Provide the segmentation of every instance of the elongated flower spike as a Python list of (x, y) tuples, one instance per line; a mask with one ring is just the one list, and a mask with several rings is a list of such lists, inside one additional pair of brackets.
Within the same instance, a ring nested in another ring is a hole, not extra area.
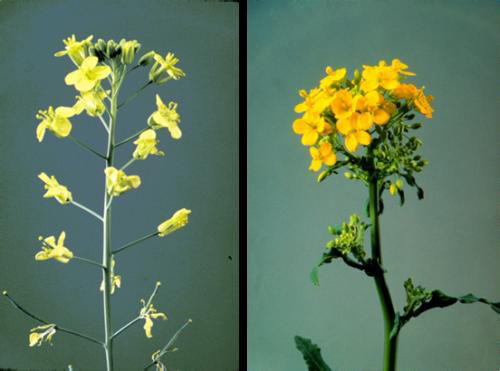
[(110, 66), (97, 66), (98, 61), (98, 57), (94, 56), (90, 56), (85, 58), (78, 69), (69, 73), (65, 78), (65, 83), (68, 85), (74, 85), (77, 90), (81, 92), (85, 92), (93, 89), (99, 81), (106, 78), (112, 72)]
[(44, 238), (40, 236), (39, 238), (42, 242), (42, 251), (38, 252), (35, 256), (35, 260), (41, 261), (50, 259), (54, 259), (62, 263), (68, 263), (73, 257), (73, 253), (66, 247), (64, 245), (65, 236), (66, 236), (64, 231), (62, 231), (56, 243), (56, 240), (54, 236), (51, 236)]
[(32, 347), (37, 346), (41, 346), (43, 341), (48, 341), (51, 345), (51, 340), (54, 334), (56, 333), (55, 324), (49, 324), (45, 325), (39, 326), (30, 330), (31, 332), (29, 336), (29, 346)]
[(191, 210), (183, 208), (174, 213), (172, 217), (161, 224), (157, 228), (159, 233), (159, 237), (163, 237), (187, 225), (188, 221), (188, 216), (191, 212)]
[(74, 34), (66, 39), (62, 40), (65, 45), (65, 50), (61, 51), (55, 53), (54, 56), (59, 57), (66, 55), (77, 65), (80, 66), (83, 61), (88, 55), (88, 49), (91, 44), (91, 41), (93, 37), (92, 35), (81, 41), (77, 41)]
[(133, 154), (133, 158), (138, 159), (144, 160), (150, 155), (164, 156), (166, 154), (155, 146), (160, 142), (156, 138), (156, 131), (150, 129), (143, 132), (136, 141), (133, 141), (137, 146)]
[(157, 111), (150, 115), (147, 122), (150, 127), (154, 129), (167, 128), (173, 139), (181, 139), (182, 133), (178, 126), (180, 119), (180, 115), (176, 112), (177, 103), (173, 102), (169, 102), (168, 106), (164, 104), (159, 95), (157, 93), (156, 97)]
[(48, 198), (52, 197), (56, 198), (57, 201), (62, 204), (66, 204), (72, 202), (72, 193), (68, 190), (66, 186), (59, 184), (54, 175), (50, 177), (45, 173), (43, 172), (37, 176), (45, 183), (44, 187), (47, 191), (43, 196), (44, 198)]
[(37, 114), (36, 113), (36, 118), (43, 121), (37, 126), (36, 135), (39, 142), (42, 142), (46, 130), (53, 132), (56, 136), (60, 138), (66, 137), (70, 134), (72, 127), (72, 123), (67, 119), (78, 113), (71, 107), (63, 107), (65, 106), (58, 107), (54, 110), (52, 106), (49, 106), (48, 110), (39, 110)]
[(108, 194), (115, 196), (118, 196), (122, 193), (132, 188), (137, 188), (141, 185), (141, 180), (139, 176), (135, 175), (127, 176), (124, 171), (116, 169), (115, 167), (108, 167), (105, 169), (106, 179), (106, 186)]

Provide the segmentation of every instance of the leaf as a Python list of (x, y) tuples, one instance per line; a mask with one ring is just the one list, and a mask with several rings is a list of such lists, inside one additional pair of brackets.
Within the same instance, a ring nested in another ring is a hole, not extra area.
[(497, 313), (500, 314), (500, 302), (495, 302), (497, 303), (490, 303), (490, 307)]
[(306, 338), (303, 338), (299, 336), (295, 336), (294, 338), (297, 349), (301, 352), (306, 363), (309, 371), (331, 371), (331, 369), (324, 361), (321, 355), (321, 350), (317, 345), (313, 344), (311, 340)]
[(411, 316), (416, 317), (422, 313), (428, 310), (435, 308), (444, 308), (454, 304), (459, 300), (457, 298), (448, 296), (439, 290), (435, 290), (431, 293), (432, 295), (430, 301), (423, 302), (419, 308), (411, 312)]
[(319, 286), (319, 269), (318, 265), (315, 265), (313, 269), (310, 274), (310, 278), (312, 282), (315, 286)]
[(472, 294), (468, 294), (466, 295), (458, 298), (458, 300), (462, 303), (473, 303), (478, 301), (481, 300)]

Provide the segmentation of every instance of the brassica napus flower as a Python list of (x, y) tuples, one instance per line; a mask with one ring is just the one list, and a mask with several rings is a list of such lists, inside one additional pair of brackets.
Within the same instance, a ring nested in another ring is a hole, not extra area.
[(342, 80), (343, 80), (346, 75), (347, 71), (346, 68), (340, 68), (336, 70), (334, 70), (331, 66), (327, 66), (325, 70), (327, 77), (323, 78), (320, 82), (320, 87), (323, 88), (328, 88), (333, 84)]
[(387, 90), (391, 90), (396, 88), (399, 84), (399, 76), (397, 71), (390, 67), (383, 65), (379, 66), (363, 66), (364, 68), (362, 75), (363, 78), (360, 85), (361, 89), (365, 92), (369, 92), (378, 88), (381, 87)]
[(319, 171), (323, 163), (329, 166), (333, 166), (336, 162), (336, 156), (333, 151), (331, 143), (327, 142), (328, 141), (324, 141), (320, 143), (319, 148), (314, 147), (310, 147), (310, 152), (312, 159), (309, 169), (313, 171)]
[(42, 251), (38, 252), (35, 256), (35, 260), (42, 261), (50, 259), (54, 259), (59, 262), (63, 263), (67, 263), (73, 258), (73, 254), (68, 248), (64, 246), (64, 241), (66, 236), (64, 231), (62, 231), (56, 243), (55, 236), (51, 236), (44, 238), (40, 236), (38, 240), (42, 240)]
[(365, 145), (369, 145), (371, 142), (371, 137), (368, 131), (372, 126), (373, 121), (370, 113), (368, 112), (361, 113), (355, 112), (350, 117), (338, 120), (336, 125), (339, 132), (345, 136), (345, 146), (349, 152), (355, 152), (360, 144)]
[(157, 93), (156, 97), (157, 111), (150, 115), (147, 122), (150, 127), (154, 129), (165, 128), (170, 132), (172, 138), (177, 139), (181, 139), (182, 133), (178, 125), (180, 121), (180, 115), (176, 112), (177, 103), (173, 102), (169, 102), (168, 106), (164, 104), (159, 95)]
[(160, 142), (156, 138), (156, 133), (153, 129), (149, 129), (140, 134), (138, 139), (134, 142), (137, 146), (133, 154), (133, 158), (140, 159), (144, 160), (150, 155), (164, 156), (166, 154), (155, 146)]
[(72, 195), (66, 186), (59, 184), (54, 175), (50, 177), (45, 173), (43, 172), (37, 176), (45, 183), (44, 188), (48, 191), (42, 197), (47, 198), (54, 197), (59, 203), (64, 204), (72, 202)]
[(303, 145), (308, 146), (314, 145), (317, 141), (320, 135), (330, 134), (333, 130), (333, 127), (322, 117), (316, 112), (312, 111), (307, 111), (303, 117), (295, 120), (293, 124), (293, 129), (296, 134), (302, 135), (301, 141)]
[(115, 167), (108, 167), (104, 170), (106, 177), (106, 188), (109, 195), (118, 196), (122, 193), (132, 188), (137, 188), (141, 185), (141, 180), (139, 176), (135, 175), (127, 176), (124, 171), (116, 169)]
[[(43, 341), (47, 341), (51, 343), (52, 338), (56, 332), (56, 324), (48, 324), (46, 325), (38, 326), (30, 330), (31, 334), (29, 336), (29, 347), (37, 346), (41, 346)], [(38, 332), (41, 330), (45, 330), (46, 331)]]
[(105, 107), (104, 100), (107, 96), (107, 92), (101, 89), (95, 89), (84, 92), (81, 92), (80, 95), (76, 97), (77, 101), (73, 107), (76, 113), (76, 114), (80, 114), (84, 109), (88, 115), (94, 117), (103, 114), (106, 108)]
[(54, 56), (58, 57), (68, 55), (75, 64), (79, 66), (87, 56), (87, 52), (86, 48), (90, 45), (93, 37), (92, 35), (81, 41), (76, 41), (74, 33), (72, 36), (62, 40), (65, 45), (65, 50), (61, 51), (55, 53)]
[(191, 210), (183, 208), (174, 213), (172, 217), (161, 224), (157, 226), (158, 236), (163, 237), (187, 225), (188, 223), (188, 216), (191, 212)]
[(70, 134), (72, 127), (72, 123), (67, 119), (78, 113), (71, 107), (63, 107), (65, 106), (58, 107), (54, 110), (52, 106), (49, 106), (48, 110), (39, 110), (37, 114), (36, 113), (36, 118), (42, 120), (37, 127), (36, 131), (36, 135), (39, 142), (42, 142), (46, 130), (53, 132), (56, 136), (60, 138), (66, 137)]
[(70, 72), (65, 78), (65, 83), (68, 85), (74, 85), (77, 90), (81, 92), (85, 92), (90, 90), (94, 88), (99, 81), (106, 78), (112, 72), (110, 66), (97, 66), (98, 62), (98, 58), (94, 56), (90, 56), (85, 58), (77, 70)]
[(337, 119), (340, 119), (348, 117), (355, 111), (356, 107), (357, 99), (354, 99), (351, 92), (347, 89), (342, 89), (336, 93), (331, 103), (331, 109)]
[(186, 75), (180, 68), (176, 67), (176, 65), (180, 60), (174, 56), (174, 54), (169, 52), (164, 59), (160, 54), (154, 53), (153, 58), (155, 61), (150, 71), (149, 76), (149, 80), (159, 84), (167, 81), (171, 79), (177, 80)]
[(165, 313), (158, 312), (154, 307), (153, 304), (146, 305), (145, 299), (141, 299), (141, 304), (142, 302), (143, 307), (140, 311), (140, 317), (145, 320), (144, 328), (145, 332), (147, 338), (152, 338), (152, 332), (151, 332), (153, 325), (153, 319), (160, 319), (167, 320), (167, 317)]
[(414, 101), (415, 105), (419, 112), (423, 114), (425, 116), (430, 119), (432, 119), (433, 108), (431, 107), (430, 102), (432, 102), (434, 98), (431, 95), (427, 96), (424, 95), (423, 89), (419, 89), (416, 96)]

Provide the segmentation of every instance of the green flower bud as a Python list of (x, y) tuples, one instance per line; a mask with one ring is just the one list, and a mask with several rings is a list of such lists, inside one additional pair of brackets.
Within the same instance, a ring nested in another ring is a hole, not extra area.
[(333, 235), (336, 235), (338, 231), (337, 230), (336, 228), (330, 225), (328, 227), (328, 232)]
[(153, 51), (150, 51), (142, 56), (138, 61), (139, 65), (144, 66), (145, 66), (151, 63), (154, 59), (154, 55), (157, 54)]
[(114, 40), (109, 40), (107, 44), (106, 53), (108, 56), (108, 57), (112, 59), (113, 58), (117, 55), (117, 46), (118, 46)]
[(348, 172), (345, 172), (344, 174), (345, 178), (349, 179), (353, 179), (353, 177), (354, 177), (352, 173)]
[(320, 183), (330, 175), (328, 171), (324, 171), (320, 173), (317, 179), (317, 182)]
[(334, 247), (335, 243), (332, 239), (330, 242), (329, 240), (326, 244), (326, 248), (328, 249), (332, 249)]
[(355, 69), (354, 72), (354, 78), (353, 82), (356, 84), (358, 84), (359, 83), (361, 79), (361, 75), (358, 69)]
[(123, 40), (119, 43), (122, 49), (122, 53), (121, 57), (122, 63), (127, 64), (132, 64), (135, 58), (136, 53), (138, 52), (141, 46), (136, 40), (128, 41)]

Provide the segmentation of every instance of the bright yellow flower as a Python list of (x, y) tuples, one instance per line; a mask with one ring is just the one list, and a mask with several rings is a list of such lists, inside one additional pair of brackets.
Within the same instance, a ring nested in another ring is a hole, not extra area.
[(161, 224), (157, 228), (159, 233), (159, 237), (163, 237), (187, 225), (188, 221), (188, 216), (191, 212), (191, 210), (183, 208), (174, 213), (172, 217)]
[(313, 109), (314, 105), (318, 98), (322, 93), (321, 89), (316, 88), (314, 89), (310, 89), (312, 90), (308, 93), (304, 90), (300, 90), (298, 95), (304, 98), (304, 102), (297, 104), (294, 109), (296, 113), (302, 113)]
[(154, 53), (153, 57), (155, 61), (150, 71), (149, 76), (149, 80), (159, 84), (167, 81), (171, 79), (177, 80), (186, 75), (180, 68), (175, 66), (180, 60), (174, 56), (174, 54), (169, 52), (164, 59), (160, 54)]
[(105, 169), (106, 179), (106, 188), (109, 195), (118, 196), (122, 193), (132, 188), (137, 188), (141, 185), (141, 180), (139, 176), (135, 175), (127, 176), (124, 171), (116, 169), (115, 167), (108, 167)]
[(425, 116), (430, 119), (432, 119), (433, 108), (431, 107), (430, 103), (434, 99), (433, 96), (425, 96), (424, 93), (423, 89), (419, 89), (417, 93), (417, 95), (414, 101), (417, 109)]
[(345, 146), (349, 152), (355, 152), (359, 144), (365, 145), (369, 145), (371, 141), (371, 137), (367, 130), (371, 128), (373, 121), (372, 115), (368, 112), (361, 113), (355, 112), (348, 118), (338, 120), (336, 125), (339, 132), (345, 136)]
[(111, 75), (111, 70), (109, 66), (97, 66), (98, 58), (94, 56), (89, 56), (84, 59), (82, 63), (78, 69), (69, 73), (65, 78), (65, 83), (68, 85), (74, 85), (77, 90), (81, 92), (85, 92), (90, 90), (94, 88), (99, 81), (106, 78), (110, 73)]
[(62, 40), (65, 45), (65, 50), (57, 52), (54, 55), (57, 57), (68, 55), (75, 64), (80, 65), (84, 59), (88, 56), (88, 47), (91, 43), (93, 37), (92, 35), (81, 41), (76, 41), (75, 35), (70, 36), (66, 39)]
[(37, 127), (36, 132), (37, 138), (39, 142), (42, 142), (44, 136), (47, 129), (52, 132), (58, 137), (67, 137), (71, 131), (72, 125), (68, 118), (73, 116), (78, 113), (72, 108), (62, 106), (58, 107), (54, 110), (52, 106), (49, 106), (48, 110), (39, 110), (37, 114), (36, 113), (36, 118), (42, 120)]
[(181, 139), (182, 133), (178, 126), (180, 119), (180, 115), (176, 112), (177, 104), (176, 102), (170, 102), (167, 107), (162, 101), (159, 95), (157, 93), (156, 98), (156, 102), (158, 109), (154, 113), (149, 116), (148, 121), (148, 125), (154, 129), (167, 128), (174, 139)]
[(400, 61), (399, 59), (393, 59), (392, 61), (391, 68), (398, 73), (405, 75), (412, 76), (416, 76), (416, 74), (412, 72), (406, 71), (402, 71), (408, 68), (408, 66)]
[(337, 70), (333, 70), (332, 66), (328, 66), (325, 70), (328, 76), (324, 78), (320, 81), (320, 87), (323, 88), (327, 88), (329, 87), (333, 84), (340, 81), (345, 77), (347, 72), (346, 68), (341, 68)]
[(332, 149), (332, 145), (328, 142), (325, 141), (320, 144), (319, 148), (314, 147), (310, 147), (310, 152), (312, 159), (309, 170), (315, 171), (319, 171), (323, 163), (329, 166), (333, 166), (336, 161), (336, 156)]
[(43, 240), (42, 244), (42, 251), (38, 252), (35, 256), (35, 260), (41, 261), (50, 259), (54, 259), (62, 263), (68, 263), (71, 258), (73, 258), (73, 253), (69, 249), (64, 246), (65, 234), (63, 230), (58, 239), (56, 245), (56, 240), (54, 236), (50, 236), (43, 239), (43, 237), (39, 237), (39, 240)]
[[(56, 333), (55, 324), (49, 324), (40, 326), (30, 329), (31, 333), (29, 336), (29, 346), (32, 347), (36, 345), (41, 346), (43, 341), (49, 341), (51, 344), (51, 340), (54, 334)], [(42, 332), (37, 332), (41, 330), (46, 330)]]
[[(120, 275), (116, 275), (114, 274), (115, 262), (114, 258), (112, 258), (111, 263), (110, 287), (111, 286), (110, 294), (114, 294), (115, 290), (116, 287), (120, 288), (121, 286), (121, 277)], [(102, 280), (101, 283), (100, 287), (100, 291), (104, 291), (104, 280)]]
[(364, 68), (362, 75), (363, 79), (360, 85), (361, 89), (365, 92), (369, 92), (378, 88), (381, 87), (387, 90), (392, 90), (396, 88), (399, 84), (399, 77), (398, 73), (390, 67), (382, 65), (373, 67), (369, 66), (363, 66)]
[(153, 322), (152, 319), (159, 319), (167, 320), (166, 314), (157, 311), (153, 306), (153, 304), (149, 304), (146, 308), (146, 303), (144, 299), (141, 300), (143, 307), (140, 312), (140, 317), (144, 319), (145, 321), (144, 327), (145, 333), (148, 338), (151, 338), (152, 336), (151, 330), (153, 326)]
[(49, 178), (49, 177), (46, 173), (42, 172), (37, 176), (45, 183), (44, 188), (48, 191), (42, 197), (47, 198), (54, 197), (59, 203), (64, 204), (72, 202), (72, 193), (68, 190), (66, 186), (59, 184), (54, 175)]
[(303, 117), (294, 121), (293, 125), (293, 129), (296, 134), (302, 134), (302, 144), (307, 146), (314, 145), (317, 141), (320, 135), (325, 135), (330, 133), (333, 131), (333, 127), (322, 117), (317, 113), (313, 111), (307, 111)]
[(348, 117), (353, 113), (356, 107), (356, 100), (353, 99), (351, 92), (347, 89), (342, 89), (336, 93), (332, 102), (331, 103), (331, 107), (332, 111), (337, 119), (340, 119)]
[(411, 84), (400, 84), (398, 87), (391, 91), (391, 95), (397, 99), (402, 99), (411, 100), (415, 98), (417, 94), (418, 90), (415, 85)]
[(79, 96), (76, 97), (77, 101), (73, 107), (76, 113), (76, 114), (80, 114), (83, 110), (86, 110), (87, 114), (93, 117), (103, 114), (105, 110), (104, 99), (107, 95), (107, 94), (104, 90), (100, 89), (98, 90), (94, 89), (85, 92), (81, 92)]
[(153, 129), (149, 129), (140, 134), (138, 139), (134, 142), (137, 146), (132, 156), (136, 159), (140, 159), (145, 160), (150, 154), (155, 155), (162, 156), (166, 154), (162, 151), (158, 150), (156, 146), (159, 142), (156, 138), (156, 133)]

